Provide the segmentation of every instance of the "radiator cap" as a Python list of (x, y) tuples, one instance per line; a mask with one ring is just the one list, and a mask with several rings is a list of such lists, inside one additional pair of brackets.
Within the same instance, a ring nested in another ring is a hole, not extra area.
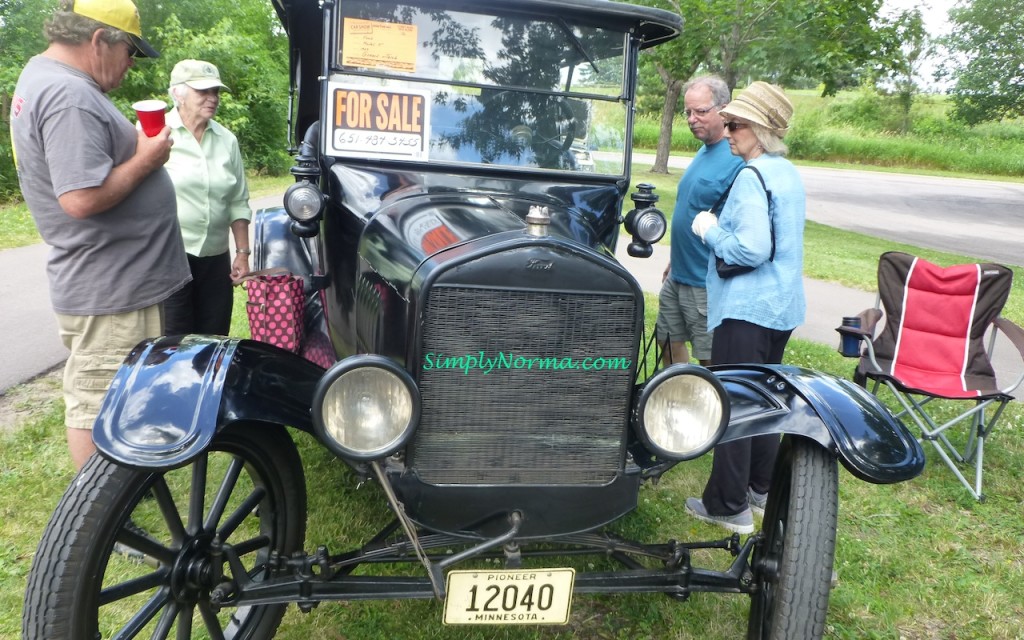
[(530, 207), (528, 215), (526, 216), (527, 230), (530, 235), (539, 236), (544, 236), (548, 235), (548, 227), (552, 221), (547, 207), (543, 207), (534, 205)]

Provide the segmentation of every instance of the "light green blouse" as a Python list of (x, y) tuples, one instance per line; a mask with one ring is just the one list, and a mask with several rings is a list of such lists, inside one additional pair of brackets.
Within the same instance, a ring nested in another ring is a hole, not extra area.
[(221, 254), (229, 250), (230, 223), (240, 219), (251, 220), (249, 196), (243, 163), (237, 139), (231, 132), (211, 119), (200, 143), (184, 125), (176, 109), (172, 109), (167, 115), (167, 123), (171, 128), (171, 137), (174, 142), (169, 159), (165, 166), (175, 186), (178, 215), (186, 252), (196, 257), (206, 257)]

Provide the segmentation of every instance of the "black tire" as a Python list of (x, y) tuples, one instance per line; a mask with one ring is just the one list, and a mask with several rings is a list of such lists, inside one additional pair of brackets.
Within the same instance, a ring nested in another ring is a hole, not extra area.
[(828, 605), (834, 554), (838, 506), (838, 468), (836, 458), (818, 444), (803, 438), (788, 436), (783, 439), (766, 507), (763, 525), (764, 540), (755, 551), (752, 564), (757, 591), (752, 595), (748, 626), (748, 640), (818, 640), (823, 636)]
[[(306, 496), (303, 469), (294, 443), (284, 427), (238, 423), (218, 434), (204, 453), (179, 469), (157, 472), (129, 469), (95, 455), (83, 468), (63, 496), (41, 539), (28, 580), (23, 613), (23, 637), (35, 640), (91, 640), (102, 637), (217, 637), (252, 640), (273, 637), (284, 613), (286, 605), (211, 608), (210, 591), (234, 575), (226, 559), (234, 549), (252, 581), (274, 574), (265, 564), (272, 550), (285, 555), (302, 547), (305, 532)], [(210, 553), (214, 530), (221, 534), (224, 552), (218, 561)], [(209, 574), (217, 567), (224, 573), (220, 582)]]

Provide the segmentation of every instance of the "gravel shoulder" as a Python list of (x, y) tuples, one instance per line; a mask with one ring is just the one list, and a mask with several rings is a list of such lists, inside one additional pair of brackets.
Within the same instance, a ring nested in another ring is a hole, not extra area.
[(46, 406), (51, 402), (60, 398), (62, 383), (63, 365), (59, 365), (22, 384), (6, 389), (0, 396), (0, 434), (12, 432), (31, 419), (45, 411)]

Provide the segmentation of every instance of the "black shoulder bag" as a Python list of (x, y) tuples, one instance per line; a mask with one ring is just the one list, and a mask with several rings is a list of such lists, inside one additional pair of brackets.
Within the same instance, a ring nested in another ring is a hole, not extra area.
[[(742, 169), (750, 169), (756, 174), (765, 192), (767, 199), (771, 241), (771, 249), (769, 261), (773, 261), (775, 253), (775, 237), (773, 215), (773, 203), (771, 191), (767, 188), (762, 176), (756, 167), (748, 165)], [(727, 263), (720, 257), (716, 256), (716, 268), (718, 276), (723, 280), (752, 271), (757, 267), (745, 265), (736, 265)], [(711, 211), (717, 215), (721, 206), (727, 198), (732, 187), (731, 185), (720, 198)]]

